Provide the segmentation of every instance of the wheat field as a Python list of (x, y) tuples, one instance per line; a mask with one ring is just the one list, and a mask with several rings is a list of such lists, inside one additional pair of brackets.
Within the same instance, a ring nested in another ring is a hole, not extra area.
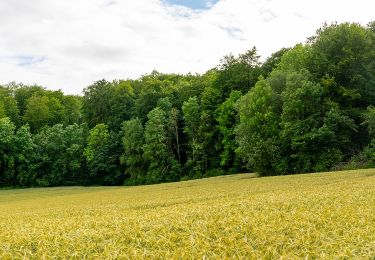
[(342, 258), (368, 258), (375, 257), (375, 170), (360, 170), (354, 171), (259, 178), (251, 174), (233, 175), (175, 183), (133, 187), (75, 187), (4, 190), (0, 191), (0, 259), (115, 259), (198, 259), (236, 258), (243, 259), (266, 259), (283, 258), (287, 259)]

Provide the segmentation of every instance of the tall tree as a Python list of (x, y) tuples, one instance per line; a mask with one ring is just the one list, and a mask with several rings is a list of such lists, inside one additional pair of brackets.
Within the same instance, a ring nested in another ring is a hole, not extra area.
[(64, 110), (63, 121), (64, 125), (67, 125), (78, 124), (82, 123), (82, 97), (78, 96), (68, 95), (63, 97), (62, 106), (63, 104)]
[(111, 83), (103, 79), (95, 82), (95, 83), (84, 89), (83, 105), (82, 109), (84, 117), (89, 126), (89, 127), (93, 127), (97, 125), (97, 124), (106, 123), (109, 116), (111, 112), (110, 103), (112, 87)]
[(147, 170), (147, 166), (143, 155), (144, 135), (144, 129), (141, 121), (137, 118), (123, 122), (122, 134), (123, 133), (122, 141), (124, 152), (121, 158), (122, 163), (125, 164), (126, 168), (125, 172), (127, 176), (130, 176), (130, 183), (141, 184), (146, 181), (145, 179)]
[(205, 167), (203, 159), (203, 149), (202, 142), (199, 131), (200, 127), (200, 114), (201, 116), (200, 108), (197, 97), (192, 97), (188, 99), (190, 100), (184, 102), (182, 107), (184, 123), (184, 133), (186, 134), (188, 143), (188, 157), (186, 165), (187, 170), (192, 172), (192, 176), (202, 176), (205, 172)]
[(35, 85), (29, 85), (31, 86), (20, 84), (12, 83), (7, 86), (13, 91), (15, 99), (17, 100), (18, 107), (20, 111), (20, 115), (23, 117), (27, 108), (27, 100), (33, 96), (41, 96), (45, 93), (45, 89), (43, 87)]
[(311, 77), (307, 71), (303, 73), (292, 73), (288, 76), (286, 89), (283, 93), (283, 111), (281, 116), (282, 136), (284, 147), (283, 155), (288, 158), (289, 163), (288, 170), (289, 173), (296, 173), (328, 170), (342, 160), (343, 156), (342, 147), (349, 143), (351, 133), (356, 130), (353, 120), (343, 114), (338, 105), (327, 99), (325, 89), (319, 84), (314, 83), (309, 80)]
[(132, 115), (134, 108), (134, 91), (130, 81), (114, 81), (113, 84), (112, 90), (110, 94), (110, 112), (107, 120), (105, 121), (113, 131), (117, 131), (121, 129), (122, 125), (122, 122), (130, 119)]
[(240, 165), (237, 157), (235, 151), (237, 149), (238, 145), (235, 140), (234, 126), (237, 124), (237, 112), (235, 107), (237, 101), (242, 95), (240, 91), (232, 91), (232, 92), (225, 102), (220, 105), (216, 111), (216, 119), (218, 122), (218, 127), (220, 131), (222, 138), (221, 142), (222, 148), (222, 152), (220, 155), (221, 160), (220, 165), (227, 170), (239, 170)]
[(85, 168), (85, 161), (83, 156), (83, 152), (86, 142), (86, 133), (85, 126), (71, 125), (65, 127), (61, 124), (57, 124), (53, 126), (45, 128), (35, 135), (34, 140), (36, 145), (38, 160), (37, 176), (36, 179), (37, 183), (42, 186), (49, 186), (66, 185), (81, 184), (85, 181), (83, 172)]
[(149, 164), (147, 176), (148, 180), (146, 181), (153, 183), (157, 182), (179, 180), (180, 167), (177, 161), (171, 153), (169, 146), (167, 120), (166, 114), (162, 108), (156, 106), (148, 115), (148, 120), (145, 127), (145, 143), (143, 147), (144, 155)]
[(90, 130), (87, 140), (87, 145), (84, 151), (84, 154), (86, 158), (91, 182), (94, 183), (98, 183), (104, 185), (115, 185), (122, 184), (124, 180), (124, 170), (120, 166), (120, 158), (123, 150), (121, 142), (121, 133), (111, 132), (106, 124), (99, 124)]
[(330, 89), (330, 96), (343, 107), (349, 108), (354, 106), (365, 108), (369, 105), (375, 103), (375, 90), (373, 87), (375, 83), (375, 65), (374, 61), (375, 55), (373, 48), (374, 44), (371, 31), (361, 25), (354, 23), (344, 23), (342, 24), (334, 24), (326, 25), (319, 29), (314, 37), (310, 38), (309, 44), (311, 47), (308, 63), (308, 69), (318, 80), (326, 77), (334, 79), (336, 87)]
[(31, 131), (34, 133), (38, 132), (43, 126), (52, 125), (60, 120), (61, 104), (58, 103), (58, 100), (54, 99), (52, 101), (46, 96), (31, 96), (27, 101), (26, 109), (23, 118), (24, 122), (30, 125)]
[(218, 107), (221, 103), (223, 98), (219, 89), (213, 87), (209, 87), (204, 90), (200, 104), (200, 110), (201, 112), (199, 128), (199, 135), (201, 139), (202, 150), (203, 152), (200, 159), (204, 161), (204, 168), (203, 173), (207, 173), (211, 170), (214, 170), (218, 168), (220, 164), (220, 156), (221, 150), (220, 139), (220, 134), (218, 128), (218, 123), (215, 118), (215, 112)]
[(224, 98), (228, 97), (231, 91), (238, 90), (245, 93), (254, 86), (257, 80), (261, 73), (260, 65), (259, 56), (255, 47), (254, 47), (243, 54), (240, 54), (237, 58), (232, 55), (228, 55), (224, 57), (221, 61), (221, 63), (218, 67), (218, 76), (214, 85), (221, 89)]
[(237, 152), (250, 169), (257, 171), (260, 175), (281, 174), (286, 172), (287, 165), (281, 154), (280, 125), (280, 112), (281, 101), (279, 97), (272, 89), (269, 83), (262, 78), (249, 92), (240, 99), (237, 107), (239, 115), (240, 121), (236, 128), (236, 139), (239, 145)]
[(35, 185), (36, 183), (37, 169), (38, 163), (36, 159), (37, 157), (36, 145), (34, 141), (28, 125), (22, 125), (17, 131), (15, 135), (14, 143), (13, 148), (15, 160), (15, 166), (17, 177), (17, 185), (26, 186)]
[(14, 157), (13, 150), (15, 131), (15, 125), (11, 122), (9, 118), (5, 117), (0, 119), (0, 185), (15, 185), (16, 176), (15, 163)]
[(7, 117), (6, 116), (6, 112), (4, 107), (4, 103), (1, 99), (0, 102), (0, 119), (3, 118)]
[(12, 122), (18, 127), (21, 125), (21, 119), (16, 99), (12, 96), (11, 95), (3, 96), (0, 95), (0, 117), (9, 117)]

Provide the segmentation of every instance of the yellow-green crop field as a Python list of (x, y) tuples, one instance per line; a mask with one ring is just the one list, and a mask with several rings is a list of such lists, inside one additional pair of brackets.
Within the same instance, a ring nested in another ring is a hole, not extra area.
[(276, 177), (256, 178), (250, 174), (226, 176), (176, 183), (134, 187), (79, 187), (45, 188), (0, 191), (0, 259), (46, 259), (55, 258), (96, 259), (127, 258), (134, 259), (155, 258), (160, 259), (221, 258), (267, 259), (279, 258), (292, 259), (304, 258), (308, 259), (321, 258), (327, 259), (342, 258), (375, 258), (375, 170), (359, 170), (353, 171)]

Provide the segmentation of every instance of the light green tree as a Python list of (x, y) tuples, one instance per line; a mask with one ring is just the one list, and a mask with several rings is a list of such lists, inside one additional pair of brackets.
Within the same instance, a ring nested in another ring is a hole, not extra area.
[(280, 174), (285, 173), (287, 167), (281, 153), (280, 126), (280, 114), (279, 114), (281, 103), (277, 95), (266, 80), (262, 79), (250, 91), (239, 100), (237, 107), (240, 121), (235, 130), (236, 134), (236, 139), (239, 145), (237, 152), (247, 165), (249, 169), (253, 169), (261, 175)]

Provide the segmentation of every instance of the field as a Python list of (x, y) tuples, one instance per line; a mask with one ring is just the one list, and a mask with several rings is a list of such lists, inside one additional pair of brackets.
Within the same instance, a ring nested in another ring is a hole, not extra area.
[(234, 175), (168, 184), (134, 187), (79, 187), (45, 188), (0, 191), (0, 259), (23, 258), (29, 259), (52, 258), (132, 258), (244, 258), (248, 259), (295, 258), (368, 258), (375, 257), (375, 170), (354, 171), (260, 178), (256, 178), (251, 174)]

